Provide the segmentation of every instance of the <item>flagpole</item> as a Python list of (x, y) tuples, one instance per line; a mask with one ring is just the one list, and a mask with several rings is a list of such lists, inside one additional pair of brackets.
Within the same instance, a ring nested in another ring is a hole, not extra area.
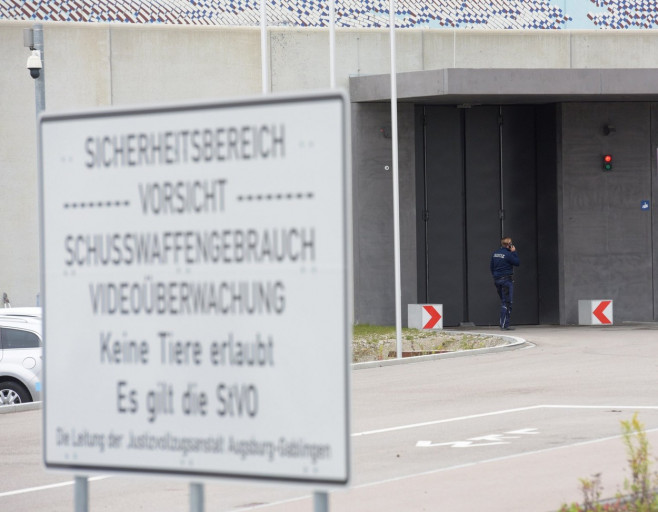
[(389, 14), (390, 18), (389, 25), (390, 30), (391, 104), (392, 150), (393, 207), (394, 241), (394, 265), (395, 287), (395, 313), (396, 335), (397, 358), (402, 358), (401, 313), (401, 281), (400, 258), (400, 235), (399, 212), (399, 181), (398, 158), (398, 130), (397, 107), (396, 54), (395, 25), (395, 11), (396, 7), (395, 0), (389, 0)]
[(261, 59), (262, 81), (262, 93), (267, 95), (270, 91), (269, 82), (268, 59), (267, 23), (266, 0), (260, 0), (260, 21), (261, 43)]

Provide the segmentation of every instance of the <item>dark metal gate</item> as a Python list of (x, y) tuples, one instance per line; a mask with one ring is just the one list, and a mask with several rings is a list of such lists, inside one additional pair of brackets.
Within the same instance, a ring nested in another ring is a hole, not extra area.
[(497, 325), (498, 300), (489, 271), (490, 253), (498, 247), (501, 236), (512, 236), (521, 257), (521, 267), (516, 271), (513, 322), (519, 324), (539, 324), (537, 262), (537, 138), (535, 105), (516, 106), (482, 106), (470, 108), (460, 108), (453, 106), (432, 106), (418, 107), (424, 126), (418, 178), (419, 301), (442, 303), (444, 308), (444, 325), (456, 325), (463, 322), (471, 322), (477, 325)]

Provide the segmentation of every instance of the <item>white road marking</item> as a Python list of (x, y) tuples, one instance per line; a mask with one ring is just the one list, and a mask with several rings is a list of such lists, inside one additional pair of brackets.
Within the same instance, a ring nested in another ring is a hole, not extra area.
[(471, 438), (468, 439), (471, 441), (485, 441), (498, 442), (499, 440), (506, 439), (515, 439), (519, 437), (517, 436), (506, 436), (498, 434), (492, 434), (490, 435), (482, 436)]
[(434, 447), (449, 446), (453, 448), (479, 447), (488, 446), (506, 444), (510, 444), (509, 442), (503, 441), (483, 443), (476, 444), (471, 441), (459, 441), (440, 443), (433, 443), (430, 441), (418, 441), (416, 445), (418, 447)]
[[(530, 452), (526, 452), (488, 459), (480, 461), (461, 464), (417, 473), (351, 486), (350, 490), (364, 489), (384, 485), (416, 478), (475, 466), (483, 464), (499, 462), (524, 457), (530, 455), (534, 455), (548, 453), (555, 451), (598, 443), (623, 438), (622, 434), (608, 437), (579, 442), (572, 444), (538, 450)], [(286, 500), (237, 509), (238, 510), (249, 510), (264, 509), (298, 501), (311, 499), (312, 495), (306, 495)], [(658, 432), (658, 428), (644, 431), (647, 433)], [(658, 409), (658, 407), (642, 407), (642, 409)]]
[(513, 431), (506, 432), (509, 434), (531, 435), (535, 435), (539, 434), (539, 432), (536, 428), (530, 428), (526, 429), (522, 429)]
[[(450, 446), (454, 448), (479, 447), (506, 444), (511, 444), (510, 441), (503, 441), (506, 439), (519, 439), (523, 435), (539, 434), (536, 428), (529, 428), (506, 432), (503, 434), (492, 434), (469, 438), (465, 441), (456, 441), (440, 443), (433, 443), (430, 441), (422, 440), (417, 442), (416, 446), (425, 448), (430, 447)], [(477, 441), (489, 441), (484, 443), (477, 443)], [(506, 434), (521, 434), (511, 436)]]
[[(69, 481), (35, 487), (27, 488), (11, 491), (0, 493), (0, 498), (41, 491), (70, 486), (75, 484), (74, 480)], [(111, 477), (109, 475), (105, 476), (90, 477), (87, 481), (91, 482), (106, 479)]]
[[(379, 485), (384, 485), (413, 478), (436, 474), (449, 471), (461, 469), (468, 467), (514, 459), (532, 455), (542, 454), (565, 449), (608, 441), (612, 440), (621, 439), (624, 435), (616, 435), (608, 437), (579, 442), (571, 444), (514, 454), (478, 461), (472, 462), (421, 472), (363, 484), (353, 486), (352, 489), (358, 489), (372, 487)], [(658, 432), (658, 428), (643, 431), (646, 433)], [(656, 409), (654, 406), (650, 409)]]
[(398, 426), (380, 429), (361, 432), (352, 434), (352, 437), (357, 437), (398, 431), (440, 424), (479, 418), (540, 409), (603, 409), (626, 410), (658, 410), (658, 406), (599, 406), (577, 405), (538, 405), (490, 412), (438, 420)]
[[(512, 413), (540, 409), (594, 409), (629, 410), (658, 410), (658, 406), (620, 406), (564, 405), (538, 405), (490, 412), (432, 421), (386, 428), (356, 433), (352, 433), (352, 437), (357, 437), (397, 431), (433, 425)], [(357, 486), (353, 488), (360, 488), (429, 474), (490, 462), (509, 459), (537, 453), (542, 453), (565, 448), (620, 438), (622, 436), (611, 436), (613, 437), (599, 439), (532, 452), (529, 452), (457, 466), (401, 477), (395, 479)], [(9, 491), (0, 494), (0, 498), (74, 485), (74, 480), (55, 484)], [(90, 482), (112, 477), (108, 475), (89, 478)], [(644, 431), (650, 433), (658, 430), (658, 429)]]

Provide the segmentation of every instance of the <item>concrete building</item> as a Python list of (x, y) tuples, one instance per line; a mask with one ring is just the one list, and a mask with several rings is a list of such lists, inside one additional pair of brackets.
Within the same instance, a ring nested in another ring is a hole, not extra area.
[[(514, 323), (577, 324), (579, 299), (614, 299), (615, 321), (655, 321), (658, 317), (658, 229), (653, 208), (658, 190), (658, 32), (651, 30), (490, 30), (430, 29), (397, 31), (399, 149), (403, 318), (408, 303), (444, 303), (445, 327), (467, 321), (480, 325), (497, 325), (498, 300), (488, 272), (489, 257), (503, 234), (513, 237), (523, 261), (517, 275)], [(45, 51), (46, 111), (59, 112), (99, 107), (172, 103), (261, 94), (260, 32), (256, 27), (235, 27), (54, 22), (44, 24)], [(348, 89), (352, 103), (355, 311), (357, 323), (394, 324), (393, 233), (388, 29), (340, 28), (336, 35), (337, 86)], [(13, 305), (34, 305), (39, 293), (38, 201), (34, 85), (24, 65), (28, 56), (21, 33), (32, 21), (4, 20), (0, 22), (0, 160), (3, 245), (0, 254), (0, 293), (7, 292)], [(329, 85), (329, 36), (327, 28), (270, 27), (266, 33), (272, 93), (325, 88)], [(602, 156), (613, 156), (613, 170), (602, 170)]]

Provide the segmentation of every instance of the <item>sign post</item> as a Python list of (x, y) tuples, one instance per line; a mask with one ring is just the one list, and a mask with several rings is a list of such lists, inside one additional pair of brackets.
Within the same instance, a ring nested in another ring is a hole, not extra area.
[[(348, 102), (344, 94), (334, 91), (291, 97), (269, 97), (225, 103), (46, 115), (41, 118), (41, 232), (45, 351), (44, 456), (47, 467), (85, 471), (146, 472), (190, 477), (220, 477), (329, 486), (349, 483), (349, 375), (352, 317)], [(317, 310), (330, 320), (317, 330)]]

